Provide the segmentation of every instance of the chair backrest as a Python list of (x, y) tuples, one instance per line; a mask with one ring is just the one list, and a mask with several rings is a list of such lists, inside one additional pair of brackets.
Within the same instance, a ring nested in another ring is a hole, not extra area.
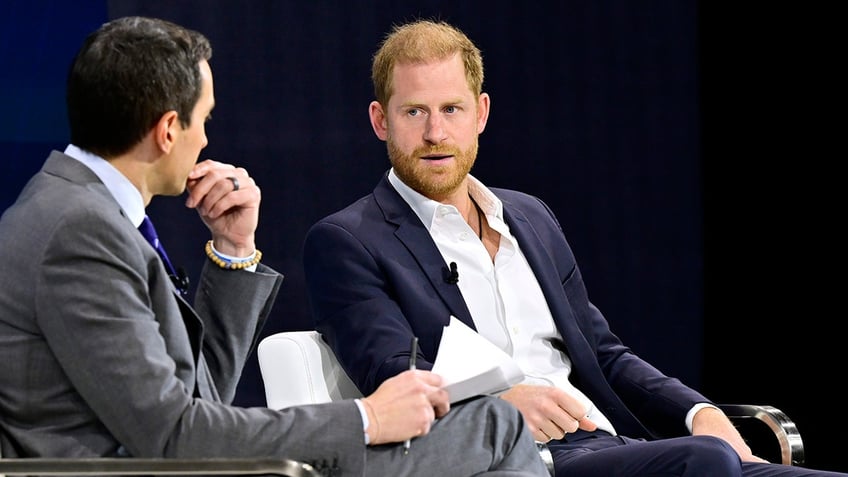
[(338, 362), (333, 352), (316, 331), (293, 331), (276, 333), (265, 338), (258, 344), (257, 355), (266, 396), (267, 408), (278, 409), (295, 405), (320, 403), (349, 398), (361, 397), (362, 395)]

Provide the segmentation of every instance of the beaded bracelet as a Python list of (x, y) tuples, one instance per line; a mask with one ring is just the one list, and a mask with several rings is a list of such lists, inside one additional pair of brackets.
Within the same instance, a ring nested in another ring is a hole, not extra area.
[(235, 270), (241, 270), (258, 264), (262, 257), (262, 252), (258, 249), (256, 249), (252, 257), (243, 260), (235, 261), (220, 255), (212, 248), (212, 240), (209, 240), (204, 248), (207, 256), (210, 260), (221, 268)]

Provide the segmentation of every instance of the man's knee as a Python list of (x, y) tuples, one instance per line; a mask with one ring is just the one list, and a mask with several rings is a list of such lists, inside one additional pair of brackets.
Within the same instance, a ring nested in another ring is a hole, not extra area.
[[(693, 466), (710, 467), (717, 469), (728, 469), (728, 472), (732, 471), (739, 472), (741, 464), (739, 456), (729, 443), (717, 437), (711, 436), (692, 436), (685, 439), (687, 446), (689, 450), (687, 460), (688, 464)], [(733, 473), (728, 473), (727, 475), (733, 475)]]
[(523, 423), (523, 417), (516, 407), (507, 401), (493, 396), (481, 396), (474, 401), (479, 401), (479, 405), (489, 414), (500, 420), (514, 421)]
[(518, 431), (513, 430), (512, 433), (516, 432), (520, 433), (526, 425), (518, 409), (508, 402), (496, 397), (490, 396), (480, 396), (464, 402), (457, 407), (462, 408), (461, 413), (468, 418), (472, 419), (480, 425), (485, 423), (494, 430), (498, 430), (503, 431), (505, 427), (514, 428)]

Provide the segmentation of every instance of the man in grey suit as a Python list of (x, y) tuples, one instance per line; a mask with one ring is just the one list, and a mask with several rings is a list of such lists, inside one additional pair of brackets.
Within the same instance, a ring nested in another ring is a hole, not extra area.
[[(210, 160), (195, 163), (207, 142), (204, 125), (214, 105), (209, 43), (201, 34), (161, 20), (135, 17), (110, 21), (88, 37), (75, 58), (68, 77), (67, 101), (72, 143), (62, 152), (54, 151), (0, 220), (0, 352), (0, 440), (3, 456), (286, 457), (324, 466), (326, 475), (548, 475), (519, 411), (499, 399), (479, 398), (451, 409), (440, 377), (422, 369), (404, 372), (362, 399), (284, 409), (240, 408), (231, 405), (242, 368), (253, 348), (281, 284), (282, 275), (262, 264), (254, 242), (261, 190), (243, 168)], [(170, 278), (169, 264), (136, 228), (145, 220), (145, 208), (156, 195), (178, 196), (187, 190), (186, 206), (196, 209), (211, 234), (193, 308)], [(412, 448), (406, 455), (400, 442), (415, 437)]]

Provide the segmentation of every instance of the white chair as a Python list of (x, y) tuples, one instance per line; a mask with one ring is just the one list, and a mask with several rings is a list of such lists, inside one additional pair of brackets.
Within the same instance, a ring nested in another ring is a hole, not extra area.
[(332, 351), (316, 331), (295, 331), (273, 334), (263, 339), (257, 347), (257, 356), (264, 385), (267, 407), (274, 409), (279, 409), (295, 405), (321, 403), (350, 398), (362, 397), (361, 393), (342, 368)]
[[(267, 407), (275, 409), (296, 405), (328, 402), (341, 399), (362, 397), (361, 393), (340, 365), (333, 352), (316, 331), (293, 331), (273, 334), (263, 339), (257, 347), (257, 357), (265, 390)], [(538, 444), (540, 455), (553, 476), (553, 463), (551, 454), (545, 444)]]
[[(348, 398), (361, 397), (361, 394), (342, 368), (332, 351), (316, 331), (293, 331), (277, 333), (264, 338), (257, 347), (257, 355), (264, 384), (268, 408), (278, 409), (293, 405), (319, 403)], [(770, 461), (791, 465), (804, 465), (804, 448), (799, 431), (792, 420), (778, 408), (765, 405), (737, 404), (719, 404), (723, 410), (740, 429), (754, 452)], [(540, 453), (553, 474), (552, 461), (548, 447), (540, 444)]]

